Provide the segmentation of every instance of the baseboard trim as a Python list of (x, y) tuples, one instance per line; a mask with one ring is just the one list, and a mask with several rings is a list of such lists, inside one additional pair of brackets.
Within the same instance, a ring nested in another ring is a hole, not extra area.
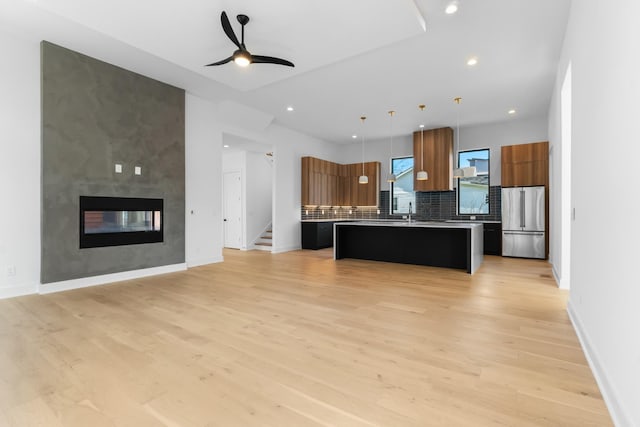
[(555, 266), (555, 264), (551, 263), (552, 273), (555, 280), (558, 288), (561, 288), (561, 281), (557, 273)]
[(618, 394), (610, 381), (605, 369), (601, 363), (596, 350), (592, 345), (588, 335), (584, 328), (579, 316), (575, 310), (570, 300), (567, 305), (567, 312), (575, 330), (592, 372), (598, 385), (613, 422), (615, 426), (633, 426), (631, 419), (627, 412), (621, 404)]
[(274, 248), (272, 248), (271, 252), (274, 254), (282, 253), (291, 251), (300, 250), (302, 246), (298, 245), (294, 245), (294, 246)]
[(191, 268), (209, 264), (219, 263), (224, 261), (223, 257), (222, 256), (219, 256), (215, 257), (205, 258), (193, 260), (186, 263), (187, 268)]
[(41, 294), (46, 294), (106, 284), (121, 281), (134, 279), (186, 270), (188, 266), (184, 263), (175, 264), (149, 268), (88, 277), (63, 281), (48, 283), (44, 284), (40, 284), (38, 291)]
[(28, 295), (36, 294), (38, 291), (38, 283), (27, 285), (23, 285), (11, 287), (6, 287), (0, 288), (0, 299), (4, 299)]

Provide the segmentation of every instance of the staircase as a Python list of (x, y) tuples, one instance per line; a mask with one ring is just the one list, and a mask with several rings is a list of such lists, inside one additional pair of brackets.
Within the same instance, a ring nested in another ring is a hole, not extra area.
[(255, 249), (259, 250), (270, 251), (272, 250), (272, 241), (273, 235), (271, 225), (267, 228), (256, 241), (254, 244), (255, 245)]

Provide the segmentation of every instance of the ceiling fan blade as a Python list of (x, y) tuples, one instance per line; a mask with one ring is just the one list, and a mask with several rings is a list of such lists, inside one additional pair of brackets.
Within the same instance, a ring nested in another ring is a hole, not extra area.
[(257, 55), (252, 55), (252, 63), (268, 63), (287, 66), (294, 67), (296, 66), (291, 62), (290, 61), (274, 57)]
[(227, 15), (225, 11), (223, 11), (221, 15), (221, 22), (223, 29), (225, 33), (234, 44), (239, 48), (241, 48), (241, 46), (234, 32)]
[(231, 56), (227, 58), (210, 64), (204, 65), (207, 66), (215, 66), (225, 64), (229, 62), (233, 59), (233, 56)]

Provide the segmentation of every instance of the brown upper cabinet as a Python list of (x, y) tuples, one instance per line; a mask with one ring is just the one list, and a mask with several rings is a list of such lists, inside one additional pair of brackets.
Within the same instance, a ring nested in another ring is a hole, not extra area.
[(359, 184), (358, 179), (363, 170), (362, 163), (344, 165), (312, 157), (302, 157), (301, 162), (301, 205), (339, 206), (379, 206), (380, 172), (380, 162), (364, 162), (364, 173), (368, 176), (369, 184)]
[(501, 187), (530, 186), (536, 186), (541, 185), (548, 186), (549, 175), (548, 164), (548, 142), (542, 142), (505, 146), (501, 146)]
[[(420, 131), (413, 132), (414, 177), (414, 191), (442, 191), (453, 190), (453, 130), (448, 127), (443, 128)], [(428, 174), (428, 179), (423, 181), (418, 181), (416, 178), (417, 173), (423, 166)]]

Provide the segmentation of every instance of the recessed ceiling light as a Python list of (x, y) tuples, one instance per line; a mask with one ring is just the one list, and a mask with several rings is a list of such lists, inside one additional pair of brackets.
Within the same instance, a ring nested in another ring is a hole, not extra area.
[(516, 112), (516, 110), (514, 109), (510, 109), (508, 112), (509, 115), (514, 115)]
[(356, 133), (355, 135), (354, 133), (352, 136), (352, 139), (356, 139), (357, 137)]
[(228, 144), (224, 144), (223, 147), (225, 148), (229, 148), (229, 145)]
[(473, 66), (477, 65), (478, 61), (478, 58), (474, 56), (468, 59), (467, 64), (469, 66)]
[(286, 110), (290, 112), (295, 110), (294, 109), (292, 106), (291, 106), (289, 106), (285, 109), (288, 109)]
[(445, 9), (445, 13), (450, 15), (456, 13), (458, 10), (458, 6), (457, 2), (452, 2), (448, 4)]
[(420, 124), (419, 126), (420, 128), (424, 128), (426, 126), (424, 124)]

